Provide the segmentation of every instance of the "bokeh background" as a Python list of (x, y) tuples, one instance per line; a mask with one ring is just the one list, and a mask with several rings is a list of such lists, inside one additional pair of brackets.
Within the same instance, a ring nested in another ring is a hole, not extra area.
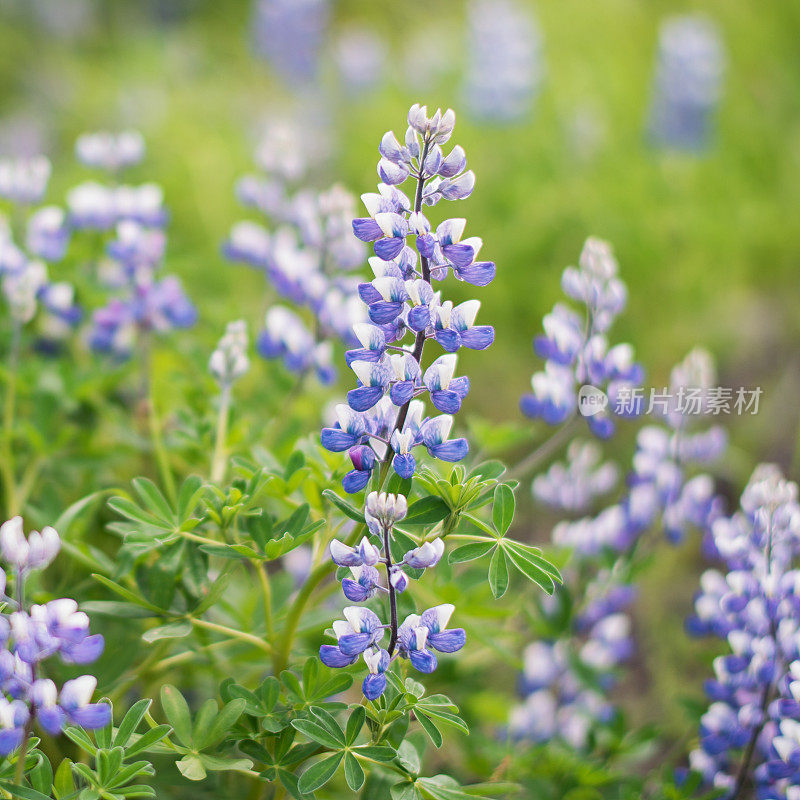
[[(757, 460), (778, 460), (798, 478), (796, 454), (800, 384), (800, 53), (800, 3), (718, 0), (697, 3), (660, 0), (521, 0), (516, 5), (531, 16), (531, 93), (523, 112), (511, 119), (485, 118), (469, 104), (468, 72), (492, 76), (498, 63), (477, 52), (469, 37), (468, 4), (455, 0), (384, 2), (332, 0), (319, 30), (318, 68), (309, 79), (283, 76), (258, 45), (258, 20), (251, 0), (0, 0), (0, 154), (46, 153), (55, 165), (48, 200), (61, 203), (68, 188), (88, 176), (73, 156), (75, 138), (86, 130), (137, 127), (147, 139), (148, 157), (130, 178), (160, 182), (170, 209), (168, 267), (180, 275), (200, 311), (200, 338), (182, 346), (208, 351), (229, 319), (245, 316), (256, 328), (266, 302), (262, 276), (224, 261), (220, 246), (233, 223), (244, 216), (234, 196), (235, 179), (252, 168), (252, 151), (265, 124), (286, 113), (308, 119), (327, 154), (311, 177), (320, 188), (338, 180), (356, 193), (373, 190), (378, 141), (386, 129), (404, 130), (406, 108), (415, 101), (457, 109), (458, 137), (478, 178), (475, 194), (461, 206), (471, 234), (483, 236), (483, 255), (498, 263), (498, 279), (481, 293), (481, 322), (494, 324), (498, 335), (492, 351), (462, 356), (474, 387), (468, 405), (477, 437), (487, 421), (501, 425), (512, 451), (525, 452), (517, 401), (538, 365), (529, 343), (558, 295), (562, 267), (574, 262), (587, 235), (612, 241), (631, 300), (614, 333), (617, 341), (633, 341), (653, 385), (665, 385), (670, 367), (696, 344), (717, 356), (721, 385), (764, 387), (759, 415), (730, 419), (733, 446), (721, 473), (734, 495)], [(676, 14), (702, 14), (716, 29), (724, 59), (704, 141), (687, 148), (657, 142), (649, 129), (661, 25)], [(696, 551), (666, 551), (645, 590), (638, 623), (643, 653), (635, 668), (633, 714), (644, 720), (660, 715), (680, 729), (680, 712), (672, 701), (687, 678), (679, 630), (700, 568)], [(519, 523), (530, 539), (547, 539), (548, 524), (527, 505)], [(263, 368), (251, 379), (251, 390), (268, 395), (275, 368)], [(354, 87), (342, 72), (349, 62), (371, 78)], [(623, 435), (614, 447), (622, 453), (631, 443)]]

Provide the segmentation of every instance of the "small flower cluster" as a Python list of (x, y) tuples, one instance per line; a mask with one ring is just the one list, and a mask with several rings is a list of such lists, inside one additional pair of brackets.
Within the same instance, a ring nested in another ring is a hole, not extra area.
[[(620, 393), (643, 382), (643, 370), (635, 360), (631, 344), (618, 344), (610, 348), (606, 334), (616, 317), (626, 305), (627, 289), (617, 276), (618, 265), (607, 243), (595, 238), (586, 241), (577, 267), (567, 267), (562, 276), (562, 288), (566, 295), (583, 306), (581, 314), (565, 304), (558, 304), (543, 320), (545, 334), (534, 339), (535, 353), (546, 360), (544, 370), (534, 374), (532, 380), (533, 394), (524, 396), (521, 401), (521, 410), (529, 417), (542, 419), (550, 425), (558, 425), (574, 417), (578, 410), (578, 390), (585, 385), (604, 390), (608, 397), (611, 412), (617, 407), (616, 399)], [(612, 436), (615, 426), (609, 409), (585, 417), (591, 431), (600, 438)]]
[[(624, 497), (595, 516), (571, 522), (563, 521), (554, 528), (553, 539), (556, 544), (576, 548), (582, 555), (593, 556), (607, 549), (621, 554), (628, 550), (640, 536), (660, 519), (666, 536), (672, 543), (683, 539), (688, 527), (707, 532), (721, 512), (721, 499), (716, 495), (713, 481), (709, 475), (701, 473), (687, 478), (687, 471), (694, 466), (707, 464), (716, 460), (725, 450), (727, 438), (723, 428), (715, 426), (696, 432), (688, 430), (692, 418), (673, 407), (664, 416), (664, 425), (649, 424), (640, 430)], [(692, 392), (700, 393), (713, 381), (713, 362), (708, 354), (700, 350), (694, 350), (672, 370), (669, 396), (679, 397)]]
[[(289, 185), (303, 174), (304, 164), (302, 154), (298, 153), (296, 162), (289, 165), (274, 161), (271, 148), (262, 146), (258, 160), (266, 177), (247, 176), (240, 181), (237, 193), (245, 205), (261, 212), (280, 224), (272, 233), (259, 223), (244, 221), (234, 225), (223, 251), (231, 260), (249, 264), (263, 271), (278, 294), (297, 306), (309, 309), (314, 315), (313, 333), (300, 315), (282, 305), (270, 308), (257, 343), (258, 352), (267, 359), (281, 358), (289, 371), (304, 373), (312, 368), (323, 383), (331, 382), (335, 376), (331, 339), (341, 339), (351, 346), (356, 343), (352, 331), (353, 324), (363, 319), (363, 307), (357, 295), (358, 282), (350, 273), (363, 262), (363, 247), (352, 234), (350, 223), (353, 213), (353, 199), (341, 186), (335, 186), (325, 192), (303, 191), (292, 193)], [(275, 136), (282, 141), (281, 128)]]
[[(116, 293), (105, 305), (94, 312), (89, 337), (91, 349), (120, 358), (128, 358), (143, 334), (167, 332), (172, 329), (189, 327), (196, 321), (197, 313), (177, 277), (171, 275), (160, 277), (167, 241), (163, 228), (167, 220), (161, 188), (151, 183), (136, 187), (93, 184), (83, 184), (72, 190), (68, 198), (71, 223), (77, 228), (111, 233), (104, 244), (108, 258), (98, 267), (98, 277), (104, 286)], [(115, 136), (108, 133), (86, 134), (79, 138), (76, 148), (79, 158), (86, 164), (114, 173), (139, 162), (144, 155), (144, 143), (136, 132), (126, 132)], [(80, 198), (88, 199), (85, 206)]]
[(223, 391), (230, 388), (237, 380), (245, 375), (249, 369), (247, 324), (243, 319), (228, 323), (225, 332), (209, 360), (209, 370)]
[(619, 470), (613, 462), (601, 463), (602, 452), (599, 446), (594, 442), (575, 440), (568, 446), (566, 463), (554, 462), (546, 473), (537, 476), (532, 483), (532, 492), (535, 499), (554, 509), (572, 512), (587, 511), (595, 499), (611, 491), (619, 480)]
[(741, 509), (730, 518), (719, 518), (713, 525), (714, 544), (728, 572), (712, 569), (702, 575), (701, 590), (695, 601), (695, 615), (686, 622), (689, 632), (698, 635), (712, 634), (727, 640), (731, 652), (714, 660), (715, 678), (705, 684), (711, 704), (700, 722), (700, 747), (691, 753), (689, 765), (729, 798), (749, 795), (782, 799), (795, 796), (800, 785), (800, 741), (798, 723), (800, 709), (800, 573), (795, 566), (800, 550), (800, 509), (797, 485), (786, 480), (775, 465), (761, 465), (756, 469), (741, 498)]
[[(360, 240), (373, 243), (375, 256), (368, 260), (376, 278), (359, 286), (359, 294), (368, 307), (369, 322), (352, 326), (361, 347), (347, 352), (346, 361), (357, 377), (357, 387), (348, 393), (348, 406), (337, 406), (338, 423), (322, 432), (323, 446), (335, 452), (349, 450), (354, 469), (344, 479), (346, 491), (357, 491), (365, 486), (377, 461), (392, 455), (392, 467), (402, 478), (410, 478), (417, 467), (413, 449), (423, 444), (432, 456), (449, 461), (460, 461), (469, 450), (465, 439), (447, 441), (454, 417), (469, 389), (469, 378), (456, 376), (457, 351), (462, 347), (483, 351), (495, 340), (492, 326), (474, 325), (481, 303), (473, 299), (455, 306), (433, 288), (433, 281), (442, 281), (451, 271), (457, 279), (484, 287), (495, 277), (495, 263), (476, 260), (482, 244), (478, 237), (463, 238), (466, 219), (445, 219), (434, 231), (421, 206), (468, 197), (474, 186), (474, 174), (466, 169), (466, 153), (457, 145), (445, 156), (441, 147), (450, 139), (455, 123), (455, 112), (438, 110), (429, 118), (426, 107), (414, 105), (408, 113), (408, 127), (402, 145), (391, 131), (381, 139), (378, 192), (361, 195), (370, 216), (353, 220), (353, 230)], [(421, 364), (425, 343), (432, 338), (445, 352), (423, 372)], [(426, 393), (441, 416), (423, 419), (424, 406), (415, 399)], [(414, 203), (397, 187), (411, 177), (415, 179)], [(401, 344), (408, 333), (413, 334), (413, 344)]]
[(110, 722), (111, 710), (107, 703), (91, 703), (97, 680), (90, 674), (65, 682), (60, 691), (53, 681), (40, 674), (47, 660), (57, 656), (65, 664), (88, 664), (99, 658), (104, 646), (103, 636), (89, 633), (89, 618), (71, 598), (53, 600), (41, 605), (25, 603), (25, 584), (30, 572), (46, 568), (58, 554), (61, 545), (59, 535), (51, 526), (24, 536), (22, 518), (15, 517), (0, 526), (0, 553), (15, 582), (14, 598), (8, 595), (6, 571), (0, 569), (0, 595), (9, 613), (0, 616), (0, 753), (7, 755), (22, 745), (29, 735), (35, 721), (49, 734), (58, 735), (67, 722), (91, 729), (103, 727)]
[[(383, 694), (387, 684), (386, 671), (396, 657), (407, 658), (415, 669), (425, 673), (432, 673), (439, 664), (433, 650), (450, 654), (461, 649), (467, 640), (464, 629), (447, 629), (455, 607), (449, 603), (426, 609), (421, 615), (411, 614), (398, 626), (396, 595), (408, 589), (410, 577), (405, 569), (422, 570), (436, 566), (444, 552), (444, 542), (439, 537), (405, 553), (401, 562), (393, 563), (391, 552), (393, 526), (407, 515), (407, 502), (404, 496), (373, 492), (367, 496), (365, 507), (365, 522), (377, 545), (366, 536), (355, 546), (351, 547), (335, 539), (330, 544), (331, 559), (339, 566), (350, 569), (350, 576), (342, 579), (342, 588), (347, 599), (353, 602), (367, 602), (379, 592), (388, 594), (390, 623), (384, 624), (374, 611), (360, 606), (350, 606), (343, 609), (345, 619), (332, 622), (337, 645), (321, 645), (319, 657), (326, 666), (338, 668), (352, 665), (362, 656), (369, 672), (361, 686), (366, 699), (374, 700)], [(381, 646), (387, 629), (391, 636), (386, 650)], [(378, 565), (385, 566), (385, 587), (381, 581)]]
[(710, 20), (702, 16), (688, 15), (670, 18), (661, 25), (650, 122), (650, 135), (658, 145), (689, 149), (700, 148), (707, 144), (710, 133), (711, 119), (719, 100), (725, 64), (724, 49), (718, 30)]
[(541, 35), (536, 21), (528, 10), (509, 0), (473, 0), (468, 7), (468, 33), (467, 50), (469, 57), (465, 89), (465, 101), (472, 114), (479, 119), (494, 121), (514, 121), (525, 117), (530, 111), (544, 74)]
[[(592, 517), (558, 523), (552, 533), (553, 544), (572, 549), (572, 562), (565, 574), (565, 585), (569, 585), (576, 611), (566, 636), (557, 643), (537, 643), (526, 658), (526, 672), (550, 676), (545, 683), (523, 679), (523, 689), (534, 694), (513, 712), (512, 733), (539, 740), (555, 735), (582, 747), (593, 724), (607, 720), (614, 709), (599, 690), (607, 691), (615, 683), (615, 669), (631, 656), (634, 646), (628, 609), (637, 594), (631, 580), (635, 547), (645, 532), (660, 523), (669, 542), (681, 541), (690, 527), (708, 536), (712, 525), (720, 517), (722, 504), (709, 475), (699, 474), (687, 479), (689, 468), (716, 459), (726, 447), (725, 431), (715, 426), (699, 432), (688, 431), (691, 421), (685, 410), (669, 407), (662, 425), (648, 425), (640, 430), (632, 468), (623, 497)], [(587, 465), (556, 465), (534, 481), (534, 494), (550, 504), (572, 498), (591, 499), (593, 477), (605, 489), (597, 452)], [(713, 361), (704, 351), (694, 350), (672, 370), (670, 397), (681, 397), (693, 391), (699, 394), (714, 381)], [(585, 581), (586, 568), (600, 556), (613, 558), (613, 565)]]
[(256, 0), (254, 10), (253, 35), (256, 52), (268, 61), (274, 70), (286, 81), (298, 84), (314, 81), (319, 69), (319, 59), (330, 17), (330, 0)]
[(104, 131), (83, 134), (77, 139), (75, 150), (77, 158), (86, 166), (106, 172), (113, 180), (109, 183), (86, 181), (72, 188), (67, 196), (70, 224), (74, 229), (99, 232), (107, 232), (120, 222), (131, 220), (149, 228), (163, 227), (167, 222), (167, 214), (163, 202), (163, 191), (157, 184), (147, 183), (136, 185), (120, 184), (116, 181), (124, 170), (140, 163), (145, 156), (145, 144), (140, 132), (129, 130), (116, 134)]
[(40, 202), (45, 195), (50, 174), (50, 161), (41, 156), (29, 159), (0, 160), (0, 197), (12, 203), (24, 220), (24, 241), (18, 244), (11, 229), (1, 224), (6, 221), (0, 218), (0, 277), (2, 292), (14, 324), (19, 327), (31, 322), (40, 310), (39, 326), (44, 341), (51, 342), (65, 338), (81, 320), (82, 312), (75, 300), (75, 290), (71, 283), (50, 280), (47, 262), (58, 262), (64, 257), (69, 243), (70, 233), (64, 210), (56, 206), (44, 206), (32, 211), (31, 206)]
[(110, 173), (117, 173), (126, 168), (137, 165), (143, 160), (145, 153), (145, 143), (141, 134), (133, 129), (116, 134), (105, 131), (82, 134), (77, 140), (75, 149), (78, 159), (86, 166), (103, 170)]
[[(603, 597), (587, 596), (585, 606), (575, 619), (575, 637), (553, 641), (538, 641), (526, 647), (520, 688), (525, 700), (513, 710), (509, 723), (509, 733), (515, 738), (524, 738), (539, 743), (558, 737), (577, 749), (586, 747), (592, 729), (597, 722), (610, 721), (615, 711), (605, 694), (616, 682), (615, 670), (632, 655), (631, 619), (623, 610), (633, 600), (634, 590), (629, 586), (612, 583), (612, 590), (606, 585), (611, 577), (607, 572), (601, 572), (594, 586), (604, 586)], [(593, 675), (593, 681), (586, 681), (587, 672)]]

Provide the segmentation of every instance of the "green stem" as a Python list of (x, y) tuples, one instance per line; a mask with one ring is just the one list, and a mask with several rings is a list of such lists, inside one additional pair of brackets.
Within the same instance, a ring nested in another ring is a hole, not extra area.
[(253, 562), (253, 566), (259, 577), (261, 587), (263, 602), (263, 606), (267, 636), (270, 641), (274, 641), (275, 637), (274, 623), (272, 617), (272, 593), (270, 581), (266, 566), (264, 563)]
[(216, 436), (211, 468), (211, 481), (216, 484), (223, 480), (227, 466), (226, 453), (226, 444), (231, 396), (231, 387), (226, 385), (222, 389), (220, 396), (219, 411), (217, 422)]
[(30, 737), (32, 729), (33, 718), (31, 715), (25, 725), (23, 736), (23, 740), (20, 748), (16, 765), (14, 781), (16, 785), (21, 786), (24, 779), (25, 771), (25, 765)]
[(3, 453), (0, 466), (2, 471), (5, 494), (6, 515), (9, 519), (20, 512), (17, 494), (13, 441), (19, 359), (21, 332), (20, 324), (15, 320), (12, 324), (12, 335), (8, 359), (8, 379), (4, 401), (3, 416)]
[(230, 627), (215, 623), (202, 619), (192, 617), (188, 620), (194, 625), (201, 628), (219, 633), (233, 639), (237, 639), (250, 644), (272, 655), (273, 650), (272, 645), (257, 636)]

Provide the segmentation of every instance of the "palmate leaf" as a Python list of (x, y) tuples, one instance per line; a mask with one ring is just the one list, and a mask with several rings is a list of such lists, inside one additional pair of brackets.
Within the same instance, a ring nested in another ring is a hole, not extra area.
[(460, 546), (451, 551), (448, 556), (448, 563), (455, 564), (474, 560), (482, 557), (488, 554), (498, 543), (494, 540), (486, 540), (488, 541), (475, 542)]
[(300, 777), (298, 783), (298, 789), (301, 795), (305, 795), (315, 791), (324, 785), (331, 779), (338, 769), (344, 757), (344, 752), (337, 752), (316, 762), (305, 771)]
[(357, 792), (363, 786), (365, 779), (365, 774), (363, 769), (357, 759), (351, 751), (345, 752), (344, 763), (344, 771), (346, 782), (352, 791)]
[(503, 536), (508, 530), (513, 520), (515, 509), (515, 500), (513, 492), (509, 486), (505, 484), (500, 484), (495, 488), (492, 512), (493, 523), (496, 529)]
[(490, 588), (495, 599), (498, 599), (504, 595), (508, 587), (509, 581), (509, 571), (506, 556), (503, 547), (498, 546), (494, 552), (490, 563), (488, 577)]
[(292, 726), (308, 738), (326, 747), (333, 749), (339, 749), (345, 746), (344, 736), (338, 737), (333, 734), (322, 725), (314, 721), (305, 719), (296, 719), (291, 722)]
[(162, 707), (167, 720), (172, 727), (176, 738), (186, 747), (190, 747), (192, 742), (192, 722), (189, 707), (185, 699), (178, 689), (172, 685), (168, 684), (162, 686), (160, 695)]

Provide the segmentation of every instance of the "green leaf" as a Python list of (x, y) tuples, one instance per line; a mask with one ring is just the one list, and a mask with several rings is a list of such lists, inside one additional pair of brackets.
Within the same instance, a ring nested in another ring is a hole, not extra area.
[(142, 699), (135, 703), (127, 712), (123, 718), (114, 736), (113, 741), (113, 746), (125, 747), (138, 726), (141, 722), (148, 710), (152, 701), (148, 699)]
[(339, 749), (345, 746), (344, 740), (339, 740), (324, 727), (314, 721), (302, 719), (292, 720), (291, 724), (294, 728), (302, 733), (308, 738), (326, 747), (333, 749)]
[(140, 735), (133, 734), (134, 742), (126, 748), (126, 757), (132, 757), (151, 748), (172, 732), (169, 725), (159, 725)]
[(509, 573), (507, 561), (503, 547), (497, 547), (491, 559), (488, 576), (490, 587), (494, 598), (498, 599), (504, 595), (508, 587), (509, 581)]
[(187, 755), (177, 762), (177, 767), (183, 776), (189, 780), (198, 781), (205, 779), (207, 774), (202, 762), (198, 755)]
[(68, 507), (58, 518), (52, 525), (62, 538), (66, 538), (66, 534), (70, 530), (73, 523), (79, 518), (81, 514), (93, 504), (107, 494), (109, 490), (101, 490), (92, 493), (80, 499)]
[(247, 702), (243, 699), (234, 699), (224, 706), (214, 720), (206, 735), (201, 737), (194, 742), (196, 746), (202, 749), (214, 745), (223, 740), (243, 713)]
[(162, 609), (146, 600), (141, 596), (100, 574), (94, 573), (91, 576), (100, 583), (109, 589), (130, 602), (154, 612), (161, 613)]
[(446, 518), (450, 513), (451, 509), (441, 498), (433, 496), (429, 496), (420, 499), (409, 506), (407, 515), (402, 521), (402, 525), (406, 526), (411, 525), (423, 525), (434, 524)]
[(506, 471), (505, 465), (498, 460), (489, 460), (473, 468), (468, 475), (468, 479), (479, 476), (486, 480), (492, 480), (497, 479), (503, 475)]
[(349, 518), (355, 521), (364, 523), (364, 513), (329, 489), (325, 489), (321, 495), (332, 503)]
[(148, 509), (165, 522), (173, 522), (175, 518), (174, 512), (169, 503), (153, 481), (143, 477), (139, 477), (132, 480), (132, 484), (134, 489)]
[(185, 699), (178, 689), (172, 685), (168, 684), (162, 687), (160, 694), (161, 704), (168, 722), (170, 723), (178, 740), (187, 747), (191, 747), (192, 737), (192, 725), (189, 707)]
[(82, 749), (93, 756), (97, 753), (97, 749), (92, 741), (83, 729), (75, 726), (68, 726), (63, 729), (63, 733), (74, 742)]
[[(532, 557), (526, 555), (512, 546), (507, 546), (504, 548), (507, 552), (508, 557), (517, 569), (530, 580), (540, 586), (547, 594), (552, 595), (555, 589), (555, 584), (553, 578), (548, 573), (532, 560)], [(541, 562), (545, 559), (539, 559)]]
[(515, 500), (513, 492), (509, 486), (505, 484), (500, 484), (495, 488), (492, 512), (494, 525), (498, 532), (503, 535), (507, 532), (513, 520), (515, 509)]
[(178, 517), (182, 521), (190, 517), (199, 501), (200, 497), (205, 491), (201, 477), (194, 475), (187, 477), (180, 489), (177, 502)]
[(430, 738), (436, 747), (440, 748), (443, 742), (443, 736), (436, 725), (431, 718), (419, 710), (415, 710), (415, 715), (418, 721)]
[(490, 541), (470, 543), (459, 547), (449, 553), (447, 562), (452, 564), (470, 561), (482, 557), (490, 552), (496, 545), (496, 541), (490, 539)]
[(350, 752), (346, 752), (344, 760), (344, 768), (345, 778), (348, 785), (353, 792), (359, 791), (365, 780), (365, 776), (364, 771), (355, 756)]
[(149, 643), (162, 639), (167, 639), (182, 638), (190, 634), (192, 629), (191, 623), (187, 621), (179, 621), (147, 630), (142, 636), (143, 640)]
[(195, 750), (200, 750), (204, 749), (204, 739), (208, 734), (211, 727), (218, 714), (219, 708), (216, 700), (212, 698), (208, 698), (202, 705), (194, 718), (192, 728), (192, 744)]
[(72, 763), (70, 759), (64, 759), (56, 770), (53, 787), (58, 800), (62, 800), (76, 791), (75, 783), (72, 771)]
[(363, 706), (359, 705), (352, 712), (347, 722), (345, 738), (347, 745), (353, 745), (357, 739), (366, 719), (366, 710)]
[(393, 747), (382, 745), (364, 745), (354, 749), (353, 752), (364, 757), (377, 761), (388, 762), (393, 760), (397, 754)]
[(298, 782), (298, 788), (301, 794), (308, 794), (318, 789), (327, 783), (331, 779), (338, 769), (345, 753), (339, 752), (325, 758), (315, 763), (303, 773)]
[(11, 793), (12, 797), (19, 800), (51, 800), (49, 796), (41, 793), (33, 789), (29, 788), (5, 781), (0, 781), (0, 787)]

